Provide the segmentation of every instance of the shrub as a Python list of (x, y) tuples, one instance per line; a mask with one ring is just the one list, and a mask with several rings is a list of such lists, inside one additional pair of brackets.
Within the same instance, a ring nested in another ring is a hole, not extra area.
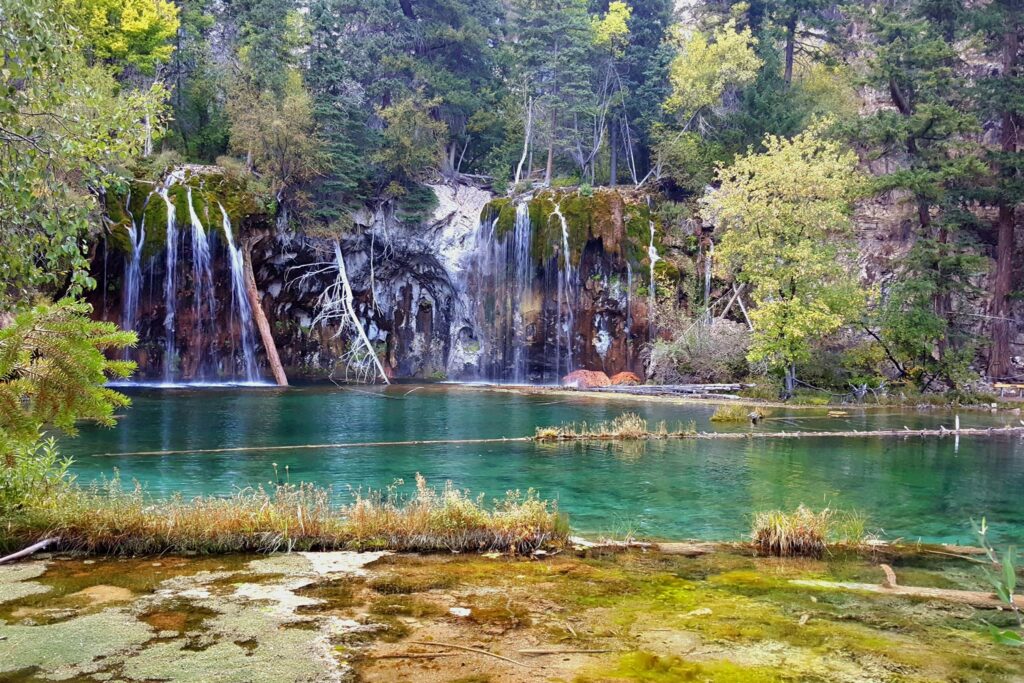
[(654, 380), (661, 383), (704, 382), (721, 382), (730, 381), (746, 375), (748, 371), (746, 359), (749, 343), (749, 332), (745, 325), (727, 320), (716, 320), (710, 325), (685, 318), (670, 323), (671, 341), (657, 339), (651, 346), (649, 374)]

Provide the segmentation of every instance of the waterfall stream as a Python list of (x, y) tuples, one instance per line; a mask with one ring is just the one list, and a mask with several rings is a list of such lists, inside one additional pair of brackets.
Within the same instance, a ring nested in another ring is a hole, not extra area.
[[(193, 278), (193, 305), (194, 323), (199, 343), (206, 346), (213, 335), (215, 324), (215, 306), (213, 278), (209, 239), (194, 207), (191, 186), (187, 192), (187, 201), (191, 225), (192, 264)], [(202, 348), (199, 358), (209, 357), (208, 349)], [(203, 379), (203, 367), (199, 368), (199, 378)]]
[(556, 366), (561, 361), (562, 336), (565, 336), (565, 347), (566, 367), (564, 372), (557, 368), (556, 375), (560, 376), (574, 371), (573, 354), (573, 341), (575, 325), (574, 314), (576, 299), (574, 292), (577, 277), (572, 265), (569, 241), (569, 230), (567, 222), (561, 211), (561, 202), (555, 204), (553, 213), (559, 218), (562, 236), (561, 257), (564, 266), (559, 272), (558, 283), (559, 309), (557, 325)]
[(244, 256), (241, 247), (235, 246), (231, 223), (226, 210), (218, 203), (222, 216), (222, 223), (227, 245), (231, 270), (232, 288), (232, 329), (236, 320), (242, 348), (244, 374), (246, 383), (254, 383), (260, 380), (256, 364), (254, 340), (255, 336), (252, 317), (252, 311), (246, 290), (244, 275)]
[[(653, 219), (649, 219), (650, 243), (649, 241), (648, 254), (650, 263), (649, 272), (648, 313), (649, 328), (651, 337), (653, 338), (654, 328), (654, 318), (656, 303), (656, 286), (655, 269), (656, 263), (661, 259), (655, 246), (655, 225)], [(650, 199), (648, 199), (648, 207), (650, 207)]]
[(138, 316), (142, 285), (142, 269), (141, 256), (145, 242), (145, 213), (143, 210), (143, 216), (137, 220), (130, 214), (131, 222), (127, 230), (130, 242), (130, 258), (126, 261), (124, 281), (124, 296), (122, 312), (122, 328), (128, 330), (134, 330)]
[(169, 383), (173, 381), (176, 352), (175, 345), (175, 332), (177, 289), (177, 281), (176, 277), (178, 256), (178, 234), (176, 218), (176, 209), (168, 194), (169, 187), (173, 180), (173, 176), (168, 178), (168, 183), (159, 189), (158, 193), (165, 203), (167, 212), (165, 259), (164, 299), (165, 309), (164, 323), (165, 339), (165, 348), (163, 361), (164, 381)]

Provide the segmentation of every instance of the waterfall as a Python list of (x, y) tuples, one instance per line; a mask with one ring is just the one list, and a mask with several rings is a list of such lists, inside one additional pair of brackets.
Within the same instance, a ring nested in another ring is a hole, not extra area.
[(479, 368), (481, 379), (522, 383), (529, 381), (527, 336), (526, 304), (532, 292), (534, 271), (531, 251), (532, 229), (527, 200), (517, 204), (513, 229), (498, 236), (499, 219), (497, 215), (481, 217), (475, 240), (475, 256), (470, 287), (475, 323), (481, 346), (479, 356)]
[(163, 362), (164, 368), (164, 381), (170, 383), (173, 379), (175, 352), (175, 327), (177, 292), (176, 276), (178, 256), (178, 233), (176, 221), (176, 209), (168, 194), (168, 189), (173, 180), (173, 175), (164, 186), (159, 189), (158, 193), (165, 202), (167, 213), (165, 260), (164, 300), (165, 308), (164, 326), (165, 336), (165, 350)]
[[(649, 219), (650, 240), (649, 244), (648, 253), (650, 264), (649, 270), (648, 315), (648, 324), (652, 340), (654, 336), (654, 317), (656, 302), (656, 289), (655, 268), (657, 261), (661, 259), (655, 246), (655, 225), (653, 219)], [(650, 211), (650, 198), (647, 199), (648, 209)]]
[[(558, 217), (561, 226), (562, 240), (561, 253), (563, 264), (558, 277), (558, 299), (559, 313), (557, 325), (556, 375), (560, 377), (573, 371), (574, 367), (573, 358), (573, 341), (575, 326), (575, 311), (576, 301), (574, 286), (577, 278), (571, 262), (571, 254), (569, 244), (569, 231), (566, 219), (562, 213), (560, 203), (555, 205), (553, 213)], [(564, 373), (559, 370), (561, 341), (563, 332), (565, 336), (566, 360), (566, 368)], [(564, 323), (561, 317), (564, 311)]]
[(126, 330), (134, 330), (137, 322), (142, 284), (142, 271), (141, 256), (145, 242), (145, 211), (138, 221), (130, 214), (131, 222), (127, 229), (131, 250), (130, 257), (125, 266), (124, 286), (122, 316), (122, 328)]
[(513, 235), (513, 289), (514, 295), (513, 306), (514, 314), (513, 369), (512, 378), (515, 383), (526, 383), (528, 379), (527, 363), (528, 359), (526, 321), (523, 312), (524, 304), (532, 285), (532, 265), (531, 254), (532, 232), (528, 203), (523, 201), (516, 208), (516, 217)]
[(222, 216), (222, 223), (227, 245), (232, 277), (232, 330), (236, 319), (243, 353), (245, 379), (246, 383), (255, 383), (260, 381), (255, 359), (254, 332), (251, 307), (246, 290), (244, 275), (243, 250), (235, 245), (230, 220), (223, 206), (218, 203)]
[(194, 208), (191, 187), (187, 192), (187, 202), (190, 215), (193, 269), (193, 310), (195, 318), (195, 329), (203, 336), (204, 319), (212, 329), (214, 323), (215, 307), (212, 267), (209, 242), (204, 228)]

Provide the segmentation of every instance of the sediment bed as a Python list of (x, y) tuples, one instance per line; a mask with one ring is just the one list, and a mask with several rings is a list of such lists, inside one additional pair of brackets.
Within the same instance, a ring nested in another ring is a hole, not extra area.
[(875, 585), (886, 579), (879, 562), (892, 564), (902, 583), (969, 591), (985, 590), (984, 580), (976, 568), (962, 561), (893, 548), (876, 549), (870, 557), (841, 551), (820, 560), (785, 560), (753, 557), (747, 549), (718, 547), (687, 556), (654, 551), (612, 552), (596, 549), (526, 560), (497, 555), (389, 555), (385, 553), (301, 553), (263, 557), (231, 555), (208, 558), (160, 557), (87, 561), (60, 555), (0, 568), (0, 678), (5, 680), (82, 679), (218, 681), (333, 681), (488, 681), (728, 680), (757, 681), (794, 680), (865, 681), (900, 680), (1012, 681), (1024, 674), (1024, 653), (993, 643), (982, 620), (1009, 627), (1011, 615), (953, 602), (839, 588), (810, 581)]

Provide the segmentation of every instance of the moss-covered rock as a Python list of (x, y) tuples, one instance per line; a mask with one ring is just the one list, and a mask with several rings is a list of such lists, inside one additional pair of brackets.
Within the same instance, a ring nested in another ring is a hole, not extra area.
[[(168, 189), (168, 195), (173, 205), (179, 230), (190, 226), (189, 195), (191, 190), (193, 210), (208, 232), (220, 232), (223, 221), (221, 206), (228, 215), (236, 242), (245, 228), (269, 225), (276, 206), (263, 187), (252, 179), (225, 172), (215, 167), (182, 167), (173, 172), (178, 176)], [(130, 239), (128, 233), (133, 221), (145, 220), (145, 243), (143, 249), (143, 258), (150, 258), (160, 253), (166, 246), (167, 216), (166, 204), (157, 193), (157, 183), (166, 183), (166, 178), (132, 180), (124, 189), (112, 188), (106, 192), (104, 208), (109, 227), (108, 240), (114, 249), (125, 253), (130, 252)]]

